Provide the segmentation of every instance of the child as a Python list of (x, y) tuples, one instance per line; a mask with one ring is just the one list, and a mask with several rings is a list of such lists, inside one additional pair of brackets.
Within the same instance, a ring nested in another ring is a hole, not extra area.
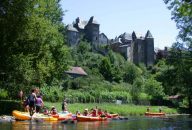
[(83, 113), (83, 116), (88, 116), (89, 115), (88, 110), (89, 109), (85, 109)]
[(48, 109), (45, 107), (44, 108), (43, 114), (46, 115), (50, 114), (49, 113)]
[(53, 105), (50, 112), (52, 115), (56, 115), (57, 113), (57, 111), (55, 107)]

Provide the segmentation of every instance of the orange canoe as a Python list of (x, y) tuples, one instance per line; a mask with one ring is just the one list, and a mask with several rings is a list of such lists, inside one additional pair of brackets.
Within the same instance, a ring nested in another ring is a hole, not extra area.
[(162, 113), (149, 112), (145, 112), (145, 116), (165, 116), (165, 113), (161, 112)]
[(89, 121), (103, 121), (107, 120), (107, 117), (98, 117), (84, 116), (77, 116), (77, 121), (86, 121), (84, 122)]

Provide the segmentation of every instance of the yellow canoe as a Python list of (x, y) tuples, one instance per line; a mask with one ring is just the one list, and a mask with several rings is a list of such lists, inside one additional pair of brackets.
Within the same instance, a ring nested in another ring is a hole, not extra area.
[(30, 120), (31, 118), (28, 112), (23, 112), (15, 110), (14, 111), (13, 109), (12, 114), (15, 118), (15, 119), (20, 120)]
[[(17, 110), (13, 110), (12, 113), (12, 115), (16, 118), (14, 119), (21, 120), (31, 120), (31, 116), (30, 116), (28, 112), (22, 112)], [(32, 117), (34, 119), (42, 119), (44, 121), (57, 121), (58, 119), (51, 116), (46, 115), (42, 114), (37, 114), (35, 113)]]

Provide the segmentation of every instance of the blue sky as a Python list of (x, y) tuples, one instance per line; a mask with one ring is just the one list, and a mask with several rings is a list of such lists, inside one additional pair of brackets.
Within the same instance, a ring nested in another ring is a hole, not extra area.
[(170, 47), (175, 40), (178, 33), (175, 22), (171, 20), (171, 12), (167, 9), (165, 4), (164, 4), (163, 0), (62, 0), (61, 3), (63, 10), (67, 10), (64, 17), (63, 22), (66, 24), (71, 24), (78, 17), (83, 20), (89, 20), (90, 16), (94, 16), (97, 21), (100, 25), (100, 31), (106, 34), (110, 39), (121, 34), (125, 32), (130, 33), (134, 31), (139, 34), (145, 35), (148, 29), (150, 30), (154, 38), (155, 46), (156, 48), (160, 48), (162, 49), (166, 46)]

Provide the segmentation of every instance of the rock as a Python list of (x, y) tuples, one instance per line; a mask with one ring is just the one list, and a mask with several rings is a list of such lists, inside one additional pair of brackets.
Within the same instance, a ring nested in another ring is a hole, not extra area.
[(5, 116), (0, 116), (0, 122), (11, 122), (15, 121), (15, 118), (12, 116), (7, 116), (3, 115)]

